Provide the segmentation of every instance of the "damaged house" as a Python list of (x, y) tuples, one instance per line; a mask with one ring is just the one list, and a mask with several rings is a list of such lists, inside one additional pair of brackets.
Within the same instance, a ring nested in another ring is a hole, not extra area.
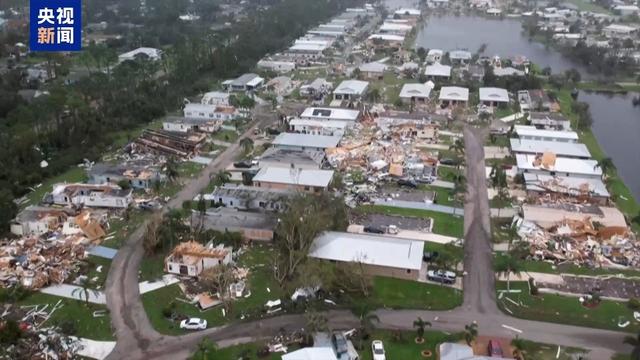
[(206, 247), (194, 241), (181, 242), (176, 246), (165, 260), (165, 271), (172, 274), (193, 277), (199, 276), (204, 270), (215, 267), (219, 265), (225, 265), (231, 263), (232, 259), (232, 249), (221, 244), (215, 247), (210, 242)]
[(203, 216), (196, 213), (192, 213), (192, 223), (202, 227), (208, 230), (214, 230), (224, 232), (239, 232), (246, 241), (273, 241), (274, 231), (278, 221), (272, 212), (259, 212), (239, 211), (236, 209), (220, 207), (222, 208), (209, 209)]
[(20, 212), (12, 222), (10, 226), (11, 233), (18, 236), (35, 235), (41, 235), (59, 228), (72, 213), (69, 209), (52, 208), (48, 207), (30, 206)]
[(97, 163), (87, 170), (90, 184), (103, 184), (108, 183), (117, 184), (122, 181), (127, 181), (132, 188), (139, 189), (150, 189), (154, 182), (163, 181), (167, 178), (153, 162), (142, 160), (131, 161), (118, 164), (114, 163)]
[(207, 135), (202, 133), (183, 133), (171, 132), (163, 130), (145, 129), (141, 135), (134, 141), (134, 146), (148, 152), (165, 155), (184, 157), (188, 157), (196, 154), (199, 149), (203, 145)]
[(66, 206), (80, 206), (93, 207), (116, 208), (127, 208), (133, 201), (132, 189), (125, 190), (115, 185), (103, 184), (99, 185), (75, 183), (76, 184), (54, 184), (52, 192), (45, 195), (43, 202), (51, 204)]
[(301, 191), (311, 193), (326, 191), (333, 178), (334, 170), (323, 170), (309, 169), (273, 167), (264, 167), (253, 177), (253, 182), (255, 186), (271, 189), (285, 189), (293, 191)]
[(205, 195), (205, 199), (215, 202), (229, 208), (235, 208), (241, 210), (268, 211), (279, 211), (284, 210), (288, 199), (296, 194), (285, 189), (272, 189), (242, 185), (228, 183), (216, 188), (211, 194)]

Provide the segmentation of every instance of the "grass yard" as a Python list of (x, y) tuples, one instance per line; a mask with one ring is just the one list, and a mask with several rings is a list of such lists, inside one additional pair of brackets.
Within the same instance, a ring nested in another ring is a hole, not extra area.
[(399, 339), (392, 331), (377, 330), (371, 335), (370, 339), (363, 344), (363, 349), (359, 351), (360, 358), (364, 360), (372, 359), (371, 346), (371, 341), (376, 340), (382, 340), (384, 345), (387, 359), (410, 360), (421, 360), (426, 359), (420, 354), (424, 350), (430, 350), (433, 354), (431, 358), (433, 359), (437, 358), (436, 354), (437, 346), (443, 342), (456, 342), (460, 340), (461, 336), (457, 334), (449, 335), (441, 332), (431, 331), (427, 329), (424, 334), (425, 342), (422, 344), (416, 344), (414, 340), (417, 334), (413, 331), (402, 331)]
[(106, 306), (102, 305), (92, 304), (87, 305), (83, 302), (37, 292), (30, 295), (25, 299), (16, 304), (19, 306), (30, 305), (38, 305), (49, 304), (49, 310), (60, 300), (64, 306), (54, 312), (50, 319), (43, 324), (44, 327), (57, 324), (63, 321), (69, 321), (74, 324), (76, 331), (75, 336), (84, 337), (95, 340), (109, 341), (114, 339), (111, 328), (109, 315), (96, 318), (92, 315), (95, 310), (107, 310)]
[(504, 243), (514, 239), (509, 239), (509, 234), (505, 229), (511, 226), (511, 219), (503, 218), (491, 218), (492, 237), (493, 243)]
[(199, 174), (205, 167), (205, 165), (188, 161), (186, 161), (179, 164), (177, 169), (180, 177), (185, 178), (191, 178)]
[(103, 241), (102, 246), (109, 247), (117, 249), (121, 247), (124, 242), (131, 232), (135, 230), (146, 218), (151, 213), (140, 210), (132, 209), (129, 214), (129, 220), (127, 221), (123, 218), (119, 218), (111, 217), (108, 223), (110, 228), (104, 230), (107, 232), (107, 240)]
[[(108, 272), (111, 264), (111, 260), (104, 258), (96, 256), (88, 256), (87, 261), (90, 265), (90, 266), (86, 275), (90, 279), (95, 279), (96, 288), (99, 290), (103, 289), (105, 284)], [(97, 272), (98, 268), (100, 268), (100, 272)]]
[(368, 298), (361, 301), (367, 302), (371, 308), (413, 309), (434, 310), (447, 310), (452, 309), (462, 304), (462, 292), (456, 289), (444, 286), (423, 283), (419, 283), (415, 281), (398, 279), (385, 277), (375, 277), (373, 283), (373, 294)]
[(42, 185), (26, 195), (26, 196), (29, 201), (19, 206), (23, 209), (30, 205), (35, 205), (40, 203), (45, 194), (52, 191), (53, 185), (59, 183), (65, 183), (84, 182), (87, 178), (85, 168), (75, 166), (70, 168), (66, 171), (54, 177), (49, 178), (42, 183)]
[(392, 215), (415, 217), (428, 217), (434, 219), (433, 233), (460, 238), (463, 238), (464, 224), (464, 220), (462, 216), (456, 216), (449, 214), (425, 210), (415, 209), (400, 208), (388, 206), (376, 205), (366, 205), (357, 208), (354, 210), (364, 213), (376, 213)]
[[(220, 307), (215, 307), (203, 312), (195, 306), (179, 301), (175, 301), (177, 313), (206, 319), (211, 327), (223, 324), (232, 320), (238, 320), (243, 315), (260, 313), (267, 301), (282, 298), (282, 293), (268, 268), (273, 250), (267, 247), (255, 246), (240, 257), (239, 265), (251, 269), (248, 282), (251, 293), (250, 297), (233, 302), (231, 311), (224, 318)], [(185, 333), (180, 330), (177, 323), (173, 323), (163, 317), (162, 310), (177, 298), (185, 298), (177, 284), (142, 295), (142, 300), (148, 316), (155, 329), (162, 333), (174, 335)]]
[(420, 185), (419, 188), (426, 191), (433, 191), (436, 193), (435, 202), (436, 204), (448, 206), (460, 206), (460, 204), (455, 204), (451, 196), (451, 189), (436, 186), (428, 185)]
[[(504, 295), (517, 302), (521, 302), (524, 306), (516, 306), (506, 300), (498, 301), (498, 306), (505, 310), (504, 303), (515, 317), (526, 319), (549, 322), (571, 325), (637, 333), (640, 329), (640, 323), (633, 321), (633, 312), (627, 307), (626, 303), (604, 300), (595, 308), (590, 309), (581, 305), (577, 297), (570, 297), (551, 294), (541, 294), (537, 296), (530, 295), (527, 282), (515, 282), (511, 281), (511, 289), (521, 289), (522, 293)], [(631, 320), (631, 324), (622, 330), (617, 325), (619, 320)], [(497, 282), (497, 289), (506, 289), (506, 282)]]
[(585, 11), (606, 14), (611, 14), (611, 12), (603, 7), (592, 2), (588, 0), (568, 0), (568, 2), (574, 5), (581, 11)]
[(239, 136), (237, 132), (232, 130), (224, 130), (224, 129), (217, 132), (212, 135), (212, 139), (231, 143), (235, 142), (238, 138)]
[[(213, 349), (210, 345), (204, 350), (199, 350), (189, 359), (196, 360), (235, 360), (239, 359), (250, 360), (280, 360), (283, 353), (273, 353), (266, 357), (257, 357), (257, 351), (263, 347), (265, 343), (257, 342), (256, 343), (252, 343), (233, 346), (220, 349)], [(295, 349), (289, 348), (289, 352)]]
[(439, 179), (445, 181), (454, 182), (455, 178), (462, 172), (453, 167), (447, 166), (438, 166), (437, 170), (437, 174)]

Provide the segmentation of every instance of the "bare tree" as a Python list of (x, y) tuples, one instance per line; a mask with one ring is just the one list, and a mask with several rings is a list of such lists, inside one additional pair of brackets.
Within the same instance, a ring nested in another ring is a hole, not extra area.
[(143, 239), (143, 246), (146, 254), (154, 254), (160, 242), (161, 238), (160, 231), (161, 233), (162, 219), (162, 215), (158, 212), (152, 215), (152, 216), (147, 224), (145, 233)]
[(220, 299), (226, 311), (230, 311), (231, 307), (231, 298), (230, 287), (236, 280), (232, 265), (225, 265), (221, 264), (213, 268), (208, 269), (202, 272), (201, 277), (201, 282), (209, 291), (218, 293)]

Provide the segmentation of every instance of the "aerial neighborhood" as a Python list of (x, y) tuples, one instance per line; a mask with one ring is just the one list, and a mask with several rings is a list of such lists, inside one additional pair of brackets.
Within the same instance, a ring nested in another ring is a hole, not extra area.
[(633, 0), (508, 1), (484, 0), (327, 0), (84, 1), (82, 51), (50, 53), (29, 50), (29, 7), (20, 0), (0, 4), (0, 300), (0, 359), (259, 359), (304, 360), (640, 359), (640, 175), (637, 158), (640, 129), (640, 10)]

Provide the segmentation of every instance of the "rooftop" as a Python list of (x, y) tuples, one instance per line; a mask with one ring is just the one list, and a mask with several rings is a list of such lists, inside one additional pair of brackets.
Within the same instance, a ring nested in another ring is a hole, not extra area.
[(591, 196), (609, 197), (610, 195), (605, 185), (601, 179), (589, 179), (569, 177), (555, 176), (526, 173), (524, 175), (525, 185), (527, 190), (542, 192), (549, 192), (565, 194), (570, 196), (593, 195)]
[(339, 232), (324, 232), (315, 239), (308, 256), (321, 259), (348, 262), (355, 262), (359, 261), (365, 264), (397, 268), (417, 270), (421, 269), (424, 246), (424, 242), (402, 239), (386, 236), (358, 234)]
[(356, 121), (360, 114), (359, 110), (344, 109), (340, 108), (309, 107), (304, 110), (300, 116), (302, 118), (322, 120), (341, 120)]
[(345, 129), (348, 125), (347, 121), (333, 120), (322, 120), (306, 119), (294, 118), (289, 121), (290, 126), (303, 126), (320, 127), (338, 129)]
[(403, 42), (405, 38), (404, 36), (391, 34), (371, 34), (368, 39), (372, 40), (374, 39), (378, 39), (386, 41), (394, 41)]
[(426, 84), (414, 83), (404, 84), (399, 94), (400, 98), (404, 98), (419, 97), (428, 98), (434, 86), (429, 86)]
[(218, 187), (210, 194), (209, 198), (214, 200), (223, 196), (233, 197), (241, 199), (253, 199), (258, 198), (269, 201), (276, 201), (286, 197), (292, 196), (294, 193), (285, 189), (273, 189), (228, 183)]
[(263, 81), (265, 80), (258, 75), (254, 73), (246, 73), (235, 79), (234, 79), (230, 82), (231, 86), (254, 86)]
[(524, 204), (522, 208), (524, 220), (536, 223), (540, 226), (545, 227), (550, 227), (564, 220), (583, 220), (589, 217), (592, 221), (596, 221), (607, 227), (614, 226), (627, 227), (626, 221), (624, 216), (617, 208), (611, 207), (603, 207), (591, 205), (579, 205), (567, 204), (564, 206), (555, 207), (549, 206), (541, 206)]
[(379, 62), (368, 62), (370, 63), (366, 63), (359, 66), (360, 71), (365, 72), (383, 73), (387, 68), (387, 65)]
[(318, 187), (327, 187), (333, 178), (334, 170), (326, 170), (304, 169), (296, 168), (294, 169), (282, 167), (263, 167), (253, 178), (253, 182), (260, 182), (275, 183), (291, 185), (311, 186)]
[[(267, 229), (271, 230), (275, 228), (277, 223), (277, 219), (272, 213), (264, 212), (260, 212), (240, 211), (236, 209), (221, 207), (220, 208), (208, 209), (203, 219), (203, 225), (205, 228), (218, 229), (228, 229), (232, 231), (236, 229)], [(195, 224), (199, 223), (200, 214), (193, 213), (192, 218)]]
[(452, 86), (443, 87), (440, 89), (439, 100), (443, 100), (468, 101), (469, 95), (469, 91), (467, 88)]
[(525, 154), (516, 154), (516, 159), (518, 168), (524, 170), (545, 170), (550, 172), (554, 172), (562, 174), (571, 174), (591, 176), (595, 176), (602, 175), (602, 170), (597, 166), (597, 161), (593, 160), (574, 159), (566, 158), (557, 158), (554, 154), (546, 153), (540, 156)]
[(586, 145), (578, 143), (574, 143), (551, 141), (528, 140), (524, 139), (511, 138), (510, 141), (512, 152), (517, 153), (542, 154), (546, 152), (550, 152), (560, 157), (568, 157), (591, 158), (591, 155)]
[(577, 133), (573, 131), (562, 131), (550, 130), (538, 129), (534, 126), (516, 125), (515, 124), (514, 129), (516, 134), (520, 137), (532, 137), (549, 138), (560, 139), (573, 140), (577, 141), (578, 137)]
[(455, 60), (469, 60), (473, 57), (472, 56), (471, 52), (464, 50), (454, 50), (449, 53), (449, 55), (450, 59)]
[(493, 87), (483, 87), (479, 89), (479, 95), (480, 101), (506, 102), (507, 104), (509, 101), (509, 95), (507, 90), (505, 89)]
[(342, 94), (363, 95), (367, 88), (369, 83), (365, 81), (353, 80), (346, 80), (341, 82), (339, 86), (334, 90), (334, 93)]
[(311, 164), (319, 168), (325, 158), (325, 155), (324, 151), (318, 150), (303, 150), (305, 151), (290, 150), (272, 147), (266, 150), (261, 156), (260, 163), (264, 163), (268, 162), (272, 167), (274, 163), (280, 163), (290, 168), (290, 164)]
[(329, 148), (336, 147), (341, 140), (341, 136), (332, 136), (316, 135), (292, 133), (281, 133), (276, 137), (272, 143), (273, 145), (288, 146), (295, 146), (311, 148)]
[(426, 66), (425, 71), (425, 75), (430, 76), (432, 76), (449, 77), (451, 73), (451, 66), (445, 65), (443, 65), (439, 63), (434, 63), (434, 64)]

